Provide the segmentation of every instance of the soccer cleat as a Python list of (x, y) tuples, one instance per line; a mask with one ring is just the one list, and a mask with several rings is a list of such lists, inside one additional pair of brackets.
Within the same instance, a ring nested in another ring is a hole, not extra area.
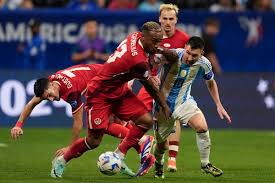
[(155, 158), (152, 154), (149, 153), (144, 159), (143, 162), (142, 161), (139, 169), (137, 173), (136, 172), (136, 176), (142, 176), (148, 173), (148, 172), (152, 166), (153, 166), (156, 159)]
[(176, 162), (176, 161), (169, 159), (167, 165), (167, 171), (172, 172), (176, 172), (177, 171)]
[(64, 156), (59, 156), (55, 158), (52, 162), (51, 177), (56, 178), (62, 178), (62, 175), (64, 171), (66, 163), (63, 157)]
[(121, 159), (122, 165), (121, 163), (121, 168), (120, 173), (127, 175), (131, 177), (134, 177), (135, 175), (135, 173), (129, 168), (128, 167), (123, 159), (122, 161)]
[(215, 177), (218, 177), (222, 175), (223, 173), (224, 172), (220, 169), (216, 167), (209, 163), (205, 166), (202, 166), (201, 169), (202, 172), (205, 173), (209, 173)]
[(140, 145), (141, 149), (141, 155), (140, 153), (141, 158), (141, 162), (145, 161), (144, 160), (150, 152), (154, 141), (154, 137), (149, 135), (148, 135), (145, 141), (145, 142)]
[(154, 177), (157, 178), (159, 178), (164, 179), (164, 175), (163, 168), (164, 170), (163, 164), (155, 162), (155, 173)]

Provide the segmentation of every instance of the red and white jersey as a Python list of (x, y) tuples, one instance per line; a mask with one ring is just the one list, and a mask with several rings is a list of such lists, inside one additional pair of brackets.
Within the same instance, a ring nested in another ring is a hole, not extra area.
[(65, 101), (71, 105), (73, 114), (79, 110), (83, 105), (83, 103), (81, 99), (81, 96), (86, 90), (88, 82), (94, 77), (101, 66), (100, 64), (79, 64), (81, 65), (76, 65), (63, 70), (58, 71), (54, 74), (50, 76), (49, 75), (49, 80), (56, 83), (60, 86), (60, 91), (59, 93), (61, 98)]
[(150, 70), (148, 61), (149, 59), (149, 55), (145, 53), (145, 52), (140, 41), (141, 36), (141, 32), (134, 32), (128, 36), (125, 40), (120, 43), (116, 50), (109, 58), (105, 64), (101, 68), (95, 77), (89, 82), (88, 87), (88, 91), (87, 95), (91, 94), (96, 91), (99, 92), (103, 92), (109, 98), (116, 98), (122, 96), (128, 89), (127, 82), (135, 78), (140, 79), (147, 79), (149, 74), (149, 70)]
[(176, 29), (174, 35), (168, 38), (169, 37), (163, 38), (163, 39), (161, 43), (160, 42), (160, 46), (162, 46), (162, 47), (171, 49), (178, 48), (184, 48), (185, 45), (189, 38), (189, 35), (186, 33), (178, 29)]
[[(178, 29), (176, 29), (174, 35), (168, 38), (169, 37), (164, 37), (161, 43), (160, 42), (160, 46), (165, 48), (172, 49), (180, 48), (184, 48), (189, 38), (189, 35), (186, 33)], [(153, 68), (152, 73), (153, 76), (156, 76), (157, 74), (158, 68)]]

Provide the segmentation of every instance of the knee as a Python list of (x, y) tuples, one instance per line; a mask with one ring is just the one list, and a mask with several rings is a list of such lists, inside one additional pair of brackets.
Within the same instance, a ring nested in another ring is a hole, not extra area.
[(208, 128), (206, 127), (198, 127), (196, 130), (197, 133), (204, 133), (208, 131)]
[(138, 125), (140, 125), (149, 129), (153, 126), (153, 119), (152, 117), (149, 113), (143, 116), (134, 122)]
[(86, 141), (90, 148), (93, 149), (97, 148), (100, 144), (101, 140), (92, 138), (91, 136), (87, 136), (86, 139)]

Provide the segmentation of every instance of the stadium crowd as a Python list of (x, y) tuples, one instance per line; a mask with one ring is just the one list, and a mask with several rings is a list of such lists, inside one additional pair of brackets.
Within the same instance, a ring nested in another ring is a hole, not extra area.
[(30, 10), (36, 8), (64, 8), (83, 11), (89, 11), (101, 9), (116, 10), (129, 10), (152, 11), (158, 11), (159, 7), (161, 3), (169, 3), (176, 4), (181, 9), (208, 9), (212, 12), (220, 12), (252, 10), (257, 11), (273, 11), (275, 8), (275, 0), (207, 0), (209, 1), (201, 0), (0, 0), (0, 9), (6, 9), (10, 10), (25, 9)]

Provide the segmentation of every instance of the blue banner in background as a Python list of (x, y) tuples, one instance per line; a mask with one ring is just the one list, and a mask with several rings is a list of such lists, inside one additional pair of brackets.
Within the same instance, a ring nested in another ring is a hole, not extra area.
[[(220, 119), (216, 110), (216, 107), (209, 94), (205, 83), (201, 81), (196, 82), (192, 88), (192, 94), (205, 115), (210, 128), (234, 128), (257, 129), (275, 129), (275, 74), (267, 73), (263, 74), (257, 73), (227, 73), (220, 77), (216, 77), (219, 88), (221, 99), (225, 107), (232, 118), (232, 125), (227, 125), (225, 120)], [(33, 85), (36, 79), (36, 78), (45, 77), (51, 72), (21, 71), (7, 71), (0, 70), (0, 126), (7, 126), (12, 127), (16, 122), (23, 108), (33, 95)], [(63, 101), (53, 102), (44, 101), (36, 107), (31, 116), (27, 121), (25, 126), (48, 127), (67, 126), (67, 127), (72, 125), (71, 113), (71, 106)], [(138, 84), (134, 84), (134, 90), (136, 91), (138, 87)]]
[[(73, 45), (79, 36), (83, 32), (82, 25), (85, 21), (92, 19), (97, 20), (99, 24), (99, 36), (103, 38), (110, 46), (110, 52), (115, 49), (118, 43), (124, 39), (128, 34), (139, 29), (144, 22), (153, 20), (158, 22), (158, 13), (142, 13), (133, 11), (125, 12), (112, 12), (104, 11), (84, 12), (60, 10), (36, 10), (32, 11), (0, 11), (0, 48), (1, 52), (0, 63), (0, 68), (9, 69), (22, 68), (22, 56), (16, 53), (16, 49), (19, 42), (24, 42), (30, 39), (30, 33), (26, 23), (33, 17), (37, 18), (42, 21), (41, 32), (47, 44), (46, 58), (47, 62), (46, 69), (50, 69), (63, 68), (72, 65), (71, 56)], [(203, 23), (209, 17), (216, 17), (221, 23), (221, 30), (216, 39), (217, 51), (221, 65), (224, 71), (242, 72), (243, 71), (248, 72), (275, 71), (275, 63), (273, 55), (275, 48), (272, 43), (275, 38), (275, 26), (274, 21), (275, 17), (275, 13), (220, 13), (214, 14), (207, 12), (183, 12), (179, 14), (178, 27), (182, 28), (191, 35), (201, 35)]]

